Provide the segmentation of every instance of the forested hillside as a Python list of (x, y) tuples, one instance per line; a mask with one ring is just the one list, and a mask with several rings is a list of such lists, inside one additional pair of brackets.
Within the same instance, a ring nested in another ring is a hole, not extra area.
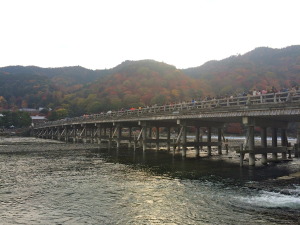
[(261, 89), (270, 89), (273, 85), (278, 89), (300, 84), (300, 46), (292, 46), (282, 49), (258, 48), (243, 55), (237, 55), (218, 61), (210, 61), (201, 66), (182, 70), (168, 64), (152, 60), (126, 61), (112, 69), (102, 70), (90, 70), (79, 66), (75, 67), (49, 68), (14, 66), (0, 68), (0, 110), (29, 107), (33, 108), (44, 107), (53, 109), (50, 118), (57, 119), (57, 117), (76, 116), (86, 113), (98, 113), (103, 111), (175, 102), (202, 98), (208, 95), (222, 95), (251, 90), (252, 88)]
[(40, 106), (46, 106), (53, 103), (57, 101), (55, 94), (58, 90), (55, 86), (47, 77), (39, 75), (31, 74), (8, 74), (0, 71), (0, 108), (25, 108), (29, 107), (32, 108), (36, 108)]
[(300, 46), (291, 46), (283, 49), (274, 49), (263, 47), (254, 49), (254, 50), (243, 55), (232, 56), (220, 61), (210, 61), (201, 66), (183, 70), (184, 73), (194, 78), (201, 80), (211, 87), (214, 87), (213, 90), (216, 94), (226, 94), (235, 91), (249, 90), (253, 88), (261, 89), (266, 88), (270, 88), (274, 86), (278, 89), (281, 87), (288, 87), (300, 83)]
[(184, 74), (173, 66), (151, 60), (143, 60), (141, 61), (127, 61), (114, 68), (111, 72), (111, 74), (101, 78), (80, 91), (65, 96), (64, 103), (71, 106), (73, 110), (76, 109), (84, 109), (89, 113), (94, 113), (111, 109), (115, 110), (123, 108), (145, 106), (155, 104), (162, 104), (189, 99), (202, 96), (209, 93), (209, 88), (202, 84), (202, 82), (189, 77)]

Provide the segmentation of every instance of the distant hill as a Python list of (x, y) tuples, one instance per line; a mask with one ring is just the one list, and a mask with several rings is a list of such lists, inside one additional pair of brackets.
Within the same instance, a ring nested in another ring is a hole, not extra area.
[(57, 87), (50, 81), (48, 77), (43, 76), (34, 74), (8, 74), (0, 71), (0, 96), (4, 97), (7, 103), (9, 104), (10, 108), (15, 107), (21, 108), (22, 107), (31, 107), (35, 108), (41, 106), (45, 106), (51, 103), (57, 101), (54, 95), (56, 91), (58, 91)]
[(281, 49), (275, 49), (263, 47), (255, 49), (243, 55), (232, 56), (223, 60), (217, 61), (210, 61), (201, 66), (182, 70), (183, 72), (191, 77), (205, 81), (209, 86), (214, 87), (213, 91), (217, 94), (225, 94), (233, 91), (248, 90), (255, 88), (261, 89), (264, 88), (270, 88), (274, 86), (278, 88), (285, 86), (289, 87), (295, 84), (300, 84), (300, 45), (296, 45)]
[(42, 68), (34, 66), (10, 66), (6, 67), (0, 68), (0, 72), (4, 72), (10, 74), (29, 74), (43, 76), (47, 77), (50, 80), (55, 83), (55, 85), (65, 89), (66, 90), (72, 89), (73, 86), (79, 85), (83, 85), (87, 83), (95, 81), (98, 78), (107, 74), (107, 70), (91, 70), (78, 66), (69, 67), (51, 68)]
[(81, 115), (85, 113), (97, 113), (108, 110), (168, 103), (202, 98), (208, 95), (223, 95), (247, 91), (253, 88), (262, 89), (274, 86), (278, 89), (285, 86), (289, 87), (300, 84), (300, 45), (279, 49), (274, 49), (263, 47), (255, 49), (243, 55), (232, 56), (219, 61), (210, 61), (199, 67), (180, 70), (173, 66), (152, 60), (126, 61), (111, 69), (105, 70), (91, 70), (81, 67), (43, 68), (32, 66), (12, 66), (0, 68), (0, 108), (27, 107), (48, 107), (60, 110), (60, 117)]
[(162, 104), (187, 100), (209, 93), (209, 88), (205, 86), (202, 82), (189, 77), (184, 74), (173, 66), (152, 60), (142, 60), (140, 61), (126, 61), (109, 71), (108, 75), (102, 77), (88, 86), (84, 89), (68, 96), (66, 98), (67, 103), (75, 108), (85, 108), (87, 112), (91, 113), (113, 109), (117, 109), (144, 106), (155, 104)]

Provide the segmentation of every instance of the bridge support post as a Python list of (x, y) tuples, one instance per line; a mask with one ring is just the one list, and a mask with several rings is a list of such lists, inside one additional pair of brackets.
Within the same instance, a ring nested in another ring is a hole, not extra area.
[[(203, 140), (203, 135), (199, 127), (199, 142), (202, 142)], [(203, 149), (203, 146), (201, 145), (199, 149), (199, 155), (200, 157), (200, 153)]]
[(158, 152), (159, 148), (159, 128), (157, 125), (156, 130), (156, 149)]
[(60, 131), (61, 133), (59, 126), (57, 129), (57, 140), (60, 141), (61, 141), (61, 135)]
[[(287, 136), (286, 131), (287, 130), (282, 128), (281, 131), (281, 143), (282, 147), (288, 147)], [(282, 159), (287, 159), (287, 154), (286, 152), (282, 152)]]
[(182, 157), (184, 158), (186, 157), (187, 145), (187, 126), (185, 125), (183, 125), (182, 141)]
[(67, 126), (65, 126), (65, 142), (68, 143), (68, 139), (69, 139), (68, 133), (69, 131)]
[(129, 127), (129, 141), (128, 139), (129, 143), (128, 141), (128, 147), (129, 149), (132, 148), (132, 127)]
[[(222, 128), (218, 128), (218, 142), (221, 143), (222, 143)], [(218, 147), (218, 154), (221, 155), (222, 155), (222, 144), (219, 144)]]
[[(277, 128), (272, 128), (272, 147), (277, 147), (277, 130), (278, 132)], [(277, 153), (272, 153), (272, 158), (273, 160), (277, 160), (278, 158)]]
[[(212, 129), (211, 127), (207, 127), (207, 141), (209, 145), (211, 143), (211, 139)], [(207, 147), (208, 156), (211, 156), (211, 146), (210, 145), (208, 146)]]
[(298, 123), (297, 134), (297, 144), (295, 144), (295, 153), (294, 157), (297, 158), (299, 158), (299, 153), (300, 139), (300, 126)]
[(95, 123), (92, 128), (92, 143), (98, 143), (97, 136), (97, 134), (98, 130), (96, 129), (98, 129)]
[(254, 151), (255, 147), (254, 132), (254, 126), (249, 125), (248, 128), (248, 133), (249, 137), (248, 142), (249, 152), (250, 150), (249, 155), (249, 166), (255, 166), (255, 155)]
[(200, 137), (200, 129), (198, 125), (196, 128), (196, 133), (195, 137), (196, 135), (195, 139), (196, 145), (195, 149), (196, 147), (195, 151), (196, 149), (195, 157), (198, 158), (200, 157), (200, 150), (199, 152), (200, 146), (199, 147)]
[(102, 144), (101, 143), (101, 129), (100, 124), (96, 124), (97, 129), (96, 130), (96, 136), (95, 137), (98, 145)]
[(87, 129), (86, 125), (83, 125), (83, 143), (86, 144), (87, 142)]
[(121, 142), (122, 130), (122, 126), (121, 128), (120, 124), (117, 124), (116, 128), (117, 130), (117, 139), (116, 140), (117, 144), (117, 148), (118, 150), (121, 146)]
[[(108, 149), (111, 149), (112, 145), (112, 141), (113, 137), (112, 138), (113, 132), (113, 127), (109, 127), (108, 143)], [(108, 128), (104, 127), (104, 134), (106, 138), (107, 134), (106, 128), (107, 129)]]
[(77, 141), (77, 132), (76, 125), (74, 125), (73, 128), (73, 143), (76, 143)]
[[(262, 127), (261, 130), (261, 147), (264, 149), (268, 148), (267, 147), (267, 129), (266, 127)], [(263, 153), (261, 156), (261, 163), (264, 165), (268, 164), (267, 163), (267, 153)]]
[(51, 128), (51, 139), (54, 140), (54, 130), (55, 129)]
[(167, 128), (167, 151), (170, 151), (170, 145), (171, 139), (170, 141), (171, 137), (171, 129), (169, 125)]
[[(151, 139), (152, 139), (153, 134), (152, 133), (152, 127), (150, 124), (150, 127), (148, 129), (148, 138)], [(150, 144), (150, 150), (152, 147), (152, 142), (148, 143), (149, 146)], [(146, 139), (147, 141), (147, 137), (146, 135)], [(148, 126), (149, 126), (149, 125), (148, 124)]]
[(144, 126), (142, 132), (142, 143), (143, 151), (147, 150), (146, 149), (146, 145), (147, 135), (147, 128), (148, 127)]

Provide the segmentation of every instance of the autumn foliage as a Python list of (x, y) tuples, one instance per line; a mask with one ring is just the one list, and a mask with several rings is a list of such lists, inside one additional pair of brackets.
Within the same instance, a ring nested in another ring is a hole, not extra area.
[(105, 112), (109, 110), (117, 110), (157, 104), (161, 105), (195, 99), (199, 100), (207, 96), (226, 95), (244, 92), (254, 89), (269, 89), (274, 86), (278, 90), (283, 87), (289, 87), (300, 84), (300, 46), (293, 46), (282, 49), (258, 48), (245, 54), (233, 56), (220, 61), (210, 61), (199, 67), (179, 70), (174, 66), (152, 60), (126, 61), (111, 69), (101, 70), (89, 70), (79, 66), (56, 68), (48, 68), (13, 66), (0, 68), (0, 110), (8, 110), (20, 108), (36, 108), (41, 107), (50, 108), (48, 118), (55, 119), (62, 117), (71, 117), (85, 114)]

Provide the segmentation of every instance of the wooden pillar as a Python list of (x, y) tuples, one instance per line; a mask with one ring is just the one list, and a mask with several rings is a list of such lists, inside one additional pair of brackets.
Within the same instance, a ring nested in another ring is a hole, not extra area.
[(248, 147), (250, 152), (249, 155), (249, 166), (255, 166), (255, 153), (253, 152), (255, 148), (254, 131), (254, 126), (248, 126), (248, 136), (249, 134), (248, 141)]
[(59, 127), (57, 129), (57, 140), (60, 141), (61, 141), (61, 132), (60, 134), (61, 131)]
[[(261, 147), (264, 149), (268, 148), (267, 147), (267, 129), (266, 127), (262, 127), (261, 130)], [(268, 164), (267, 163), (267, 153), (263, 153), (261, 157), (261, 163), (264, 165)]]
[(171, 137), (171, 128), (169, 127), (167, 127), (167, 151), (170, 151), (170, 145), (171, 139), (170, 141)]
[[(288, 146), (287, 139), (286, 129), (281, 128), (281, 145), (282, 147), (286, 147)], [(287, 159), (287, 154), (286, 152), (282, 152), (282, 159)]]
[[(277, 147), (277, 128), (272, 128), (272, 147)], [(277, 153), (272, 153), (272, 158), (273, 160), (277, 160), (278, 156), (277, 158)]]
[[(112, 140), (113, 136), (112, 138), (113, 132), (113, 127), (109, 127), (108, 143), (108, 149), (111, 149), (112, 145)], [(104, 126), (104, 133), (105, 139), (107, 135), (106, 136), (107, 130), (106, 126), (105, 128)]]
[(122, 128), (119, 123), (118, 125), (117, 123), (117, 128), (116, 126), (117, 130), (117, 149), (119, 149), (121, 145), (121, 140), (122, 132)]
[(211, 127), (207, 127), (207, 142), (209, 145), (208, 147), (207, 145), (208, 156), (211, 156), (211, 144), (210, 146), (211, 142), (211, 134), (212, 132)]
[(54, 140), (54, 128), (51, 128), (51, 139)]
[(132, 142), (131, 144), (132, 140), (132, 127), (129, 127), (129, 139), (128, 148), (131, 148), (132, 146)]
[(199, 138), (200, 134), (200, 128), (198, 127), (196, 127), (196, 132), (195, 137), (196, 135), (195, 140), (196, 144), (196, 148), (195, 151), (196, 149), (195, 157), (198, 158), (200, 157), (200, 150), (199, 152), (200, 146), (199, 148), (200, 136)]
[[(199, 142), (203, 142), (203, 133), (202, 135), (203, 131), (202, 133), (200, 127), (199, 129)], [(200, 146), (199, 150), (202, 151), (203, 150), (203, 146)], [(200, 151), (199, 154), (200, 156)]]
[(156, 149), (158, 152), (159, 148), (159, 127), (156, 127)]
[(69, 139), (68, 134), (68, 128), (66, 125), (65, 130), (65, 141), (67, 144), (69, 140), (67, 139)]
[[(222, 143), (222, 128), (218, 128), (218, 142), (221, 143)], [(218, 154), (221, 155), (222, 155), (222, 144), (218, 145)]]
[(182, 141), (182, 157), (184, 158), (186, 157), (187, 145), (186, 147), (187, 143), (187, 126), (185, 125), (183, 126)]
[(100, 145), (101, 143), (101, 129), (100, 124), (97, 124), (97, 144)]
[(75, 125), (74, 124), (73, 131), (73, 143), (76, 143), (77, 141), (77, 130)]
[(300, 144), (300, 124), (298, 124), (297, 133), (297, 143), (299, 147)]
[[(153, 129), (151, 125), (150, 126), (148, 129), (148, 137), (145, 139), (152, 139), (153, 134), (152, 133), (152, 129)], [(147, 145), (150, 145), (150, 150), (152, 147), (152, 142), (151, 142)]]
[(142, 132), (142, 139), (143, 137), (142, 141), (143, 151), (145, 151), (147, 146), (146, 147), (147, 135), (147, 128), (148, 127), (144, 126)]
[(95, 130), (95, 126), (93, 125), (90, 129), (90, 143), (94, 143), (94, 142), (95, 138), (94, 140)]
[[(178, 151), (180, 151), (181, 147), (181, 142), (179, 142), (177, 146)], [(179, 137), (180, 133), (181, 128), (179, 126), (178, 129), (177, 134)], [(181, 139), (181, 138), (180, 137), (180, 139)]]
[(83, 128), (84, 129), (83, 133), (84, 135), (83, 139), (83, 143), (87, 143), (87, 128), (85, 124)]

